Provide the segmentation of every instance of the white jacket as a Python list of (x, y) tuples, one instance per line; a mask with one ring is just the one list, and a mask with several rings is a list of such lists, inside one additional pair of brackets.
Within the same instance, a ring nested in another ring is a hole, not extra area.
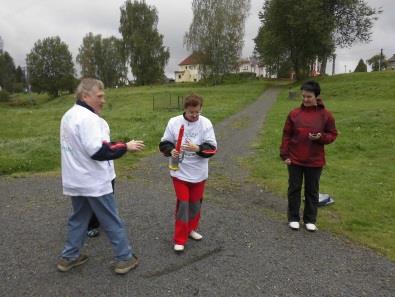
[(63, 193), (70, 196), (84, 196), (99, 197), (113, 192), (111, 182), (115, 177), (113, 161), (96, 161), (91, 158), (102, 146), (103, 141), (110, 141), (110, 130), (106, 121), (90, 110), (82, 106), (76, 104), (66, 112), (62, 118), (60, 130), (61, 158)]
[[(183, 115), (179, 115), (170, 119), (168, 123), (161, 141), (168, 141), (176, 144), (181, 125), (184, 125), (184, 136), (182, 142), (183, 145), (188, 139), (191, 143), (199, 145), (203, 143), (209, 143), (217, 148), (217, 144), (213, 127), (211, 121), (205, 117), (200, 115), (198, 120), (195, 122), (190, 122), (185, 119)], [(179, 170), (175, 171), (171, 170), (170, 172), (171, 176), (175, 177), (181, 180), (194, 183), (200, 182), (208, 178), (208, 165), (209, 159), (198, 156), (195, 152), (184, 152), (184, 156), (182, 161), (179, 166)]]

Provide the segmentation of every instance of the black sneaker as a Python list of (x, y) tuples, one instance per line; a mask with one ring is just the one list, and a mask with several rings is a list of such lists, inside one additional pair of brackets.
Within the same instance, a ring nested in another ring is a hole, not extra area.
[(134, 254), (131, 259), (124, 261), (120, 261), (116, 262), (114, 270), (116, 274), (125, 274), (129, 272), (130, 270), (135, 269), (138, 265), (138, 259)]
[(73, 260), (68, 260), (64, 258), (62, 258), (58, 261), (57, 265), (57, 269), (62, 272), (66, 272), (73, 268), (74, 267), (84, 264), (88, 259), (88, 256), (83, 254), (81, 254), (77, 259)]
[(98, 229), (94, 228), (95, 229), (91, 229), (87, 231), (87, 236), (91, 238), (93, 238), (99, 236), (100, 233)]

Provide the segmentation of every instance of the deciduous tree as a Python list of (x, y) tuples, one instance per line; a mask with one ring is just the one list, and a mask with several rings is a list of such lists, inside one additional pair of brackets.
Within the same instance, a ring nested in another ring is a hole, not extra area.
[(185, 34), (184, 41), (186, 48), (200, 54), (203, 74), (204, 78), (212, 80), (213, 83), (219, 83), (222, 79), (223, 75), (235, 69), (241, 54), (243, 43), (245, 25), (245, 21), (250, 7), (250, 0), (192, 0), (193, 19), (188, 32)]
[(123, 37), (125, 55), (130, 63), (131, 70), (137, 84), (143, 85), (161, 81), (164, 76), (164, 69), (170, 56), (168, 48), (163, 45), (163, 35), (159, 34), (157, 29), (158, 19), (157, 11), (155, 7), (147, 5), (144, 1), (135, 1), (127, 0), (121, 8), (121, 14), (119, 30)]
[(97, 54), (99, 50), (98, 47), (100, 47), (101, 39), (101, 35), (95, 35), (90, 32), (83, 39), (82, 44), (79, 48), (78, 54), (76, 58), (77, 63), (79, 63), (81, 67), (81, 73), (82, 77), (87, 77), (98, 78)]
[(333, 43), (331, 37), (331, 22), (322, 15), (322, 2), (314, 0), (295, 1), (289, 0), (266, 0), (264, 4), (263, 10), (259, 15), (262, 25), (255, 40), (257, 53), (259, 53), (263, 63), (272, 67), (277, 64), (275, 68), (280, 69), (282, 64), (290, 62), (298, 80), (309, 75), (311, 66), (315, 61), (318, 55), (323, 52), (330, 52), (333, 47)]
[(9, 92), (13, 92), (13, 86), (15, 82), (16, 78), (16, 72), (15, 65), (13, 59), (7, 51), (3, 52), (5, 53), (0, 53), (0, 85), (1, 87)]
[(367, 60), (367, 64), (371, 66), (372, 67), (372, 71), (377, 71), (386, 69), (388, 64), (387, 60), (385, 55), (378, 54), (376, 55)]
[(272, 66), (275, 61), (279, 64), (291, 61), (297, 78), (299, 79), (309, 74), (309, 66), (318, 58), (321, 64), (321, 73), (325, 73), (326, 63), (328, 57), (332, 56), (337, 46), (344, 47), (350, 46), (356, 41), (368, 42), (370, 38), (372, 25), (380, 11), (370, 7), (362, 0), (306, 0), (302, 1), (282, 0), (266, 0), (259, 16), (262, 24), (255, 40), (256, 48), (263, 62)]
[(115, 37), (103, 38), (99, 35), (93, 35), (92, 33), (88, 33), (84, 38), (82, 44), (79, 49), (79, 53), (76, 60), (81, 66), (81, 75), (84, 77), (94, 77), (103, 81), (106, 86), (113, 87), (124, 83), (127, 78), (127, 71), (126, 62), (123, 53), (123, 42)]
[(49, 37), (42, 40), (38, 40), (31, 51), (27, 56), (26, 61), (28, 70), (29, 80), (33, 90), (40, 92), (47, 92), (53, 96), (58, 96), (60, 91), (67, 91), (72, 92), (75, 86), (74, 67), (72, 56), (66, 44), (57, 36), (55, 37)]

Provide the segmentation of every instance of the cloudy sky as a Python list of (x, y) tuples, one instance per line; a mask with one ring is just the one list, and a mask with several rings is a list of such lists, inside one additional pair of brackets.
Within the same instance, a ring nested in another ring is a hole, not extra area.
[[(4, 43), (4, 50), (8, 51), (14, 59), (16, 65), (25, 65), (26, 54), (30, 52), (35, 42), (39, 39), (58, 35), (67, 44), (75, 59), (84, 36), (89, 32), (107, 37), (112, 35), (120, 37), (118, 30), (120, 14), (120, 8), (125, 0), (70, 0), (66, 1), (60, 0), (0, 0), (0, 34)], [(342, 73), (354, 70), (357, 63), (360, 58), (366, 59), (378, 53), (382, 47), (385, 55), (389, 57), (395, 54), (395, 0), (366, 0), (373, 7), (381, 7), (384, 11), (380, 16), (373, 29), (372, 41), (367, 44), (356, 44), (351, 48), (337, 50), (336, 73)], [(164, 44), (170, 48), (170, 59), (165, 71), (169, 77), (174, 77), (174, 71), (178, 68), (177, 64), (189, 54), (183, 45), (183, 36), (188, 29), (192, 19), (191, 0), (146, 0), (146, 3), (157, 8), (159, 18), (158, 31), (164, 35)], [(242, 56), (247, 57), (251, 55), (254, 47), (253, 39), (256, 35), (260, 26), (258, 14), (262, 7), (264, 0), (251, 0), (251, 11), (246, 23), (245, 44)]]

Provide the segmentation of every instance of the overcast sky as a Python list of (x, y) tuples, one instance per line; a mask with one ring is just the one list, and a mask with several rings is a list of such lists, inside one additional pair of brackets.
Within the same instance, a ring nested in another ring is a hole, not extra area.
[[(125, 0), (29, 0), (0, 0), (0, 34), (4, 43), (4, 50), (9, 52), (13, 58), (16, 65), (24, 66), (26, 55), (30, 51), (37, 40), (56, 35), (60, 36), (61, 40), (67, 44), (73, 56), (74, 62), (83, 38), (89, 32), (107, 37), (112, 35), (120, 37), (118, 30), (120, 14), (120, 8)], [(336, 73), (342, 73), (350, 70), (354, 70), (360, 58), (366, 59), (378, 53), (382, 47), (385, 55), (389, 57), (395, 54), (395, 0), (366, 0), (373, 7), (381, 7), (384, 11), (380, 16), (373, 29), (372, 41), (367, 44), (356, 44), (351, 48), (337, 50)], [(164, 45), (170, 47), (170, 59), (166, 69), (166, 74), (170, 77), (174, 77), (174, 71), (178, 68), (177, 64), (189, 54), (183, 45), (183, 36), (188, 29), (192, 19), (191, 0), (146, 0), (146, 3), (157, 8), (159, 18), (158, 31), (164, 35)], [(252, 0), (250, 14), (246, 22), (245, 41), (243, 56), (247, 57), (252, 54), (254, 47), (253, 39), (257, 34), (260, 23), (258, 17), (258, 13), (262, 8), (264, 0)]]

